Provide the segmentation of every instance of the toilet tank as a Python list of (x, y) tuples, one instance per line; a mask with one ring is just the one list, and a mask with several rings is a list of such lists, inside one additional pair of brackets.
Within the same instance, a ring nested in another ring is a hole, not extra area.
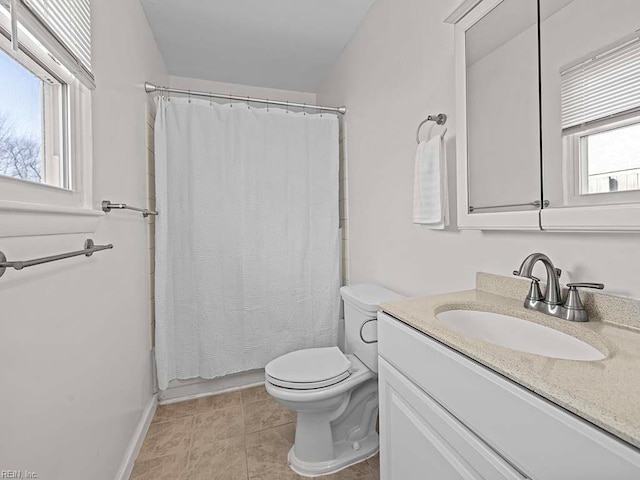
[[(345, 354), (354, 354), (374, 372), (378, 372), (377, 361), (377, 343), (367, 343), (362, 340), (360, 333), (362, 326), (362, 337), (368, 341), (377, 341), (377, 312), (381, 303), (407, 298), (402, 295), (375, 284), (356, 284), (341, 287), (340, 293), (344, 302)], [(368, 322), (363, 327), (364, 321), (373, 320)]]

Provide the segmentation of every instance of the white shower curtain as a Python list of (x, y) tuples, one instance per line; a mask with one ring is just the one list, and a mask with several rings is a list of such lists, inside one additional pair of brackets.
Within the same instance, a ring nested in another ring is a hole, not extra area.
[(158, 215), (156, 226), (156, 356), (160, 389), (166, 389), (171, 379), (210, 378), (264, 367), (273, 358), (296, 349), (336, 345), (339, 308), (339, 271), (340, 259), (338, 205), (338, 121), (335, 116), (297, 113), (232, 104), (222, 105), (194, 99), (160, 98), (155, 125), (156, 187)]

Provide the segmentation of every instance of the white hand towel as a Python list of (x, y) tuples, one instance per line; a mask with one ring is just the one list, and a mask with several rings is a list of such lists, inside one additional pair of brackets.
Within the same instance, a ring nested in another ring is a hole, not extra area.
[(415, 161), (414, 194), (413, 223), (426, 225), (428, 228), (442, 230), (449, 224), (447, 173), (444, 139), (444, 135), (439, 135), (427, 141), (422, 141), (418, 146)]

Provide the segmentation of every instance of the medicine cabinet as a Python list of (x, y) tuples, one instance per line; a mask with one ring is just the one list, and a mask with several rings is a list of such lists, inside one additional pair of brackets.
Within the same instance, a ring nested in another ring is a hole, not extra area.
[(446, 21), (455, 24), (456, 92), (458, 124), (457, 155), (458, 224), (464, 229), (545, 230), (570, 231), (640, 231), (640, 2), (632, 0), (466, 0)]

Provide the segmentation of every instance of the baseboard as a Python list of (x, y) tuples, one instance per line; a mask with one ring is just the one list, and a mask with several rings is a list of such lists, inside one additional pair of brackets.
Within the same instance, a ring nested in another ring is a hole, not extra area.
[(197, 378), (185, 380), (172, 380), (166, 390), (160, 390), (158, 393), (158, 402), (161, 404), (171, 403), (188, 400), (200, 397), (246, 388), (257, 385), (264, 384), (264, 369), (257, 369), (249, 371), (238, 373), (212, 379), (207, 379)]
[(126, 450), (121, 465), (115, 478), (117, 480), (129, 480), (131, 474), (134, 466), (135, 461), (140, 450), (156, 410), (158, 402), (157, 395), (154, 394), (151, 398), (143, 413)]

